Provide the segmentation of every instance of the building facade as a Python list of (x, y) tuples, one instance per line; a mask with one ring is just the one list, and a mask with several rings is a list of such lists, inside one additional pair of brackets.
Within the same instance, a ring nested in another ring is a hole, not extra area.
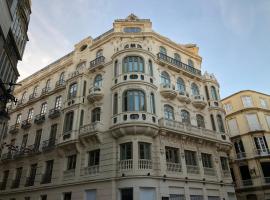
[(0, 3), (0, 132), (1, 136), (6, 130), (6, 125), (9, 118), (6, 107), (6, 103), (14, 98), (11, 94), (13, 87), (8, 83), (15, 83), (19, 75), (17, 68), (18, 59), (19, 60), (23, 59), (22, 58), (26, 43), (28, 40), (27, 32), (31, 11), (31, 0), (1, 0)]
[(89, 37), (76, 44), (73, 51), (43, 69), (20, 82), (22, 86), (15, 89), (15, 94), (20, 98), (16, 106), (13, 106), (8, 132), (5, 136), (0, 168), (0, 198), (56, 200), (80, 199), (95, 200), (139, 200), (172, 199), (170, 200), (235, 199), (233, 184), (229, 169), (228, 156), (232, 145), (226, 132), (224, 123), (225, 113), (220, 101), (218, 83), (214, 76), (207, 73), (201, 74), (201, 58), (198, 54), (198, 48), (195, 44), (180, 45), (153, 31), (151, 21), (147, 19), (140, 19), (132, 14), (125, 19), (114, 20), (112, 29), (94, 39)]
[(270, 96), (254, 91), (247, 90), (245, 91), (241, 91), (230, 96), (222, 100), (226, 110), (226, 121), (234, 147), (231, 153), (231, 160), (230, 164), (232, 175), (234, 179), (238, 199), (243, 200), (270, 199), (270, 153), (268, 145), (270, 145)]

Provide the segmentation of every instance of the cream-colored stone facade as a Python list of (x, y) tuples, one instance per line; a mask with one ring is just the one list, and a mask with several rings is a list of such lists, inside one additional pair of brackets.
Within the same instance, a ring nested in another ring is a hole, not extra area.
[(88, 37), (77, 44), (72, 52), (22, 81), (22, 86), (15, 89), (15, 95), (21, 99), (16, 106), (12, 106), (9, 130), (4, 140), (0, 169), (0, 199), (12, 198), (19, 200), (29, 197), (33, 199), (48, 199), (53, 200), (70, 199), (124, 200), (128, 199), (141, 200), (160, 199), (185, 200), (218, 199), (235, 199), (233, 186), (228, 163), (228, 154), (232, 146), (223, 123), (225, 112), (221, 105), (219, 94), (219, 84), (213, 75), (207, 73), (201, 74), (201, 58), (198, 54), (198, 48), (195, 44), (180, 45), (153, 31), (151, 21), (147, 19), (139, 19), (133, 14), (124, 19), (114, 20), (113, 29), (94, 39)]
[(270, 96), (254, 91), (247, 90), (245, 91), (241, 91), (230, 96), (222, 100), (223, 103), (226, 110), (226, 121), (231, 137), (232, 142), (234, 143), (234, 147), (231, 152), (231, 163), (230, 161), (231, 170), (234, 174), (235, 184), (238, 199), (240, 200), (259, 199), (257, 200), (266, 199), (270, 199), (270, 153), (268, 145), (270, 145)]

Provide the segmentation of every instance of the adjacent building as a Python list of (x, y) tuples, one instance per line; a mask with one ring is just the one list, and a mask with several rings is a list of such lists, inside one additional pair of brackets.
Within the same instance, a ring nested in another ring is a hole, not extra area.
[(259, 92), (249, 90), (245, 90), (236, 93), (222, 100), (223, 103), (226, 110), (226, 121), (234, 147), (231, 153), (231, 161), (230, 163), (232, 175), (234, 179), (238, 200), (253, 200), (270, 199), (270, 153), (268, 145), (270, 145), (270, 96)]
[(73, 51), (41, 70), (20, 82), (23, 86), (15, 88), (15, 95), (20, 98), (16, 106), (12, 106), (8, 132), (4, 138), (0, 169), (0, 199), (44, 199), (57, 200), (61, 199), (114, 200), (151, 200), (162, 199), (181, 200), (224, 199), (229, 200), (236, 199), (229, 166), (228, 155), (232, 146), (224, 124), (225, 112), (220, 101), (219, 85), (214, 75), (200, 72), (202, 59), (198, 53), (199, 48), (193, 44), (178, 44), (152, 30), (152, 25), (150, 19), (140, 19), (132, 14), (125, 19), (114, 20), (112, 29), (96, 38), (88, 37), (76, 44)]
[(6, 103), (14, 98), (11, 94), (13, 87), (8, 83), (15, 83), (19, 75), (17, 68), (18, 59), (19, 60), (23, 59), (22, 58), (26, 43), (28, 40), (27, 32), (31, 11), (31, 0), (1, 0), (0, 3), (0, 139), (2, 134), (6, 131), (6, 125), (9, 118), (6, 107)]

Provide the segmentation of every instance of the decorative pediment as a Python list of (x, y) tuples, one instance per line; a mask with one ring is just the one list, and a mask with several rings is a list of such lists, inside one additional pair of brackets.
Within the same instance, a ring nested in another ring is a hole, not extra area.
[(137, 16), (132, 13), (125, 19), (131, 21), (135, 21), (139, 19)]

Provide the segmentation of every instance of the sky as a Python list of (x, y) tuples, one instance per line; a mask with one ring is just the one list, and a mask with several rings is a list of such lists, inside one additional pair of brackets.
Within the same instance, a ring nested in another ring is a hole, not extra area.
[(203, 58), (202, 67), (202, 71), (214, 73), (220, 84), (220, 90), (222, 98), (241, 90), (251, 89), (270, 94), (270, 6), (270, 0), (168, 0), (164, 1), (158, 0), (64, 0), (32, 0), (32, 12), (28, 31), (29, 41), (26, 46), (23, 60), (19, 62), (18, 67), (20, 74), (19, 80), (23, 79), (63, 56), (72, 51), (76, 43), (89, 36), (96, 37), (112, 28), (114, 19), (124, 19), (132, 12), (140, 18), (146, 18), (152, 20), (153, 30), (164, 36), (165, 36), (178, 43), (184, 44), (189, 43), (195, 43), (200, 47), (199, 54)]

